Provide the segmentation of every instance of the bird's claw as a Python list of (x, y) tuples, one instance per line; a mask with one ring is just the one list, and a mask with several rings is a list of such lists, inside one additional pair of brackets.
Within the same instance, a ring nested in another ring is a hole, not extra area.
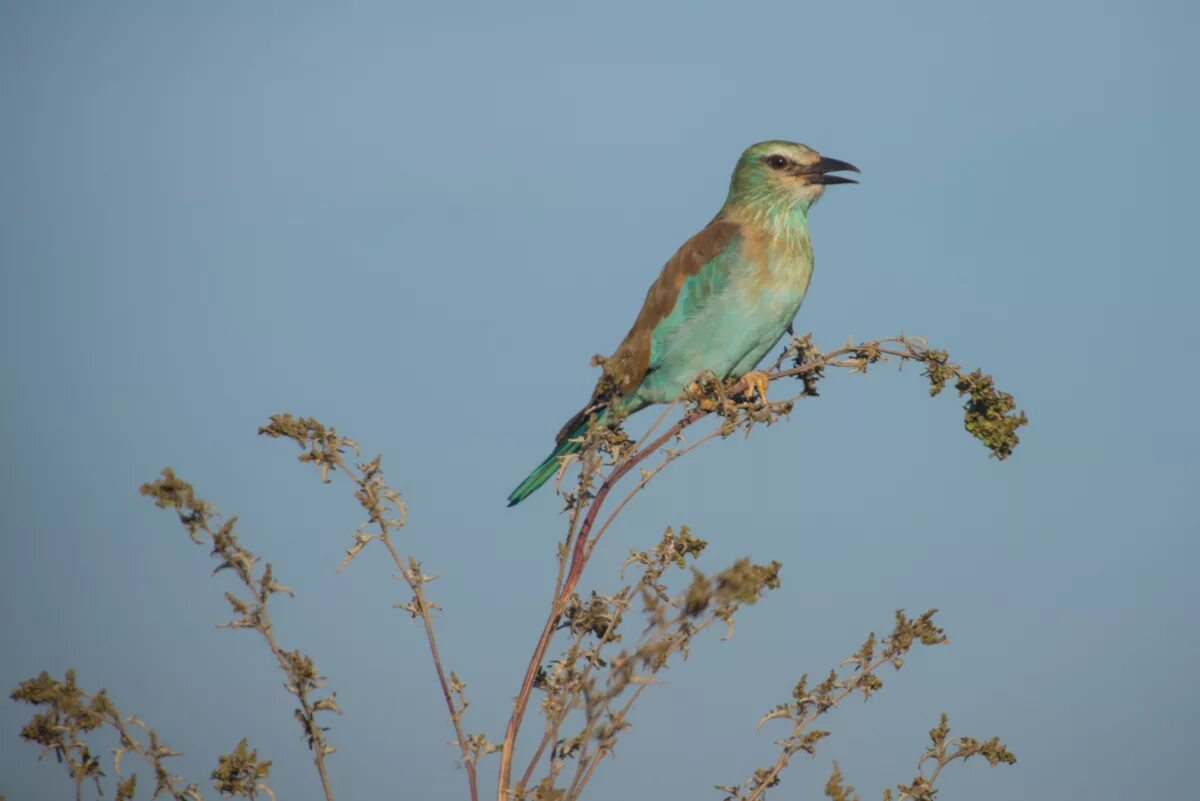
[(756, 397), (760, 399), (764, 404), (768, 402), (766, 392), (769, 382), (769, 377), (765, 372), (759, 371), (752, 371), (743, 375), (742, 380), (745, 384), (746, 388), (743, 394), (746, 398), (752, 400)]

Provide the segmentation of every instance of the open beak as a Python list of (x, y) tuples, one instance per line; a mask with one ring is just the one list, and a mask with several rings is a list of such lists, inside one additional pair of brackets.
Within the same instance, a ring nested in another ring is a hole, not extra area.
[(803, 169), (801, 174), (810, 175), (809, 182), (815, 184), (827, 185), (842, 184), (857, 184), (856, 180), (831, 173), (842, 171), (849, 171), (860, 173), (858, 168), (847, 162), (832, 158), (822, 157), (818, 162)]

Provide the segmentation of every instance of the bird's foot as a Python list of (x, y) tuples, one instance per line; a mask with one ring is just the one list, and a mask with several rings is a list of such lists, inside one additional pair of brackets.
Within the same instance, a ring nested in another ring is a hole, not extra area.
[(764, 404), (768, 402), (766, 392), (769, 382), (769, 377), (765, 372), (759, 371), (752, 371), (742, 376), (742, 380), (746, 385), (746, 390), (742, 393), (746, 398), (752, 400), (757, 396)]

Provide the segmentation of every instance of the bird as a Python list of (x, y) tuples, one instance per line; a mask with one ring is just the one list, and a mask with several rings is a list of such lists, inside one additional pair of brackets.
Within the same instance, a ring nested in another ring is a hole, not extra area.
[(813, 253), (807, 213), (829, 185), (858, 183), (838, 172), (861, 172), (848, 162), (822, 156), (816, 149), (794, 142), (772, 139), (752, 145), (741, 154), (732, 173), (727, 198), (714, 218), (675, 252), (651, 286), (631, 329), (611, 356), (601, 361), (603, 371), (589, 403), (563, 426), (556, 437), (554, 450), (508, 495), (510, 508), (528, 497), (558, 471), (563, 458), (581, 449), (580, 439), (591, 425), (605, 425), (613, 409), (629, 415), (650, 405), (676, 401), (702, 372), (710, 371), (722, 380), (738, 377), (750, 388), (749, 393), (765, 400), (767, 375), (754, 369), (790, 328), (808, 289), (813, 272)]

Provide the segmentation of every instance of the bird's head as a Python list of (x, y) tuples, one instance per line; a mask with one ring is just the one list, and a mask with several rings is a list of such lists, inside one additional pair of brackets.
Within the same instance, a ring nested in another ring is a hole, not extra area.
[(835, 184), (858, 183), (853, 179), (833, 174), (842, 171), (860, 172), (857, 168), (846, 162), (821, 156), (817, 151), (802, 144), (779, 140), (772, 140), (753, 145), (744, 151), (733, 172), (727, 204), (746, 206), (769, 212), (784, 212), (798, 208), (805, 211), (820, 197), (826, 186)]

